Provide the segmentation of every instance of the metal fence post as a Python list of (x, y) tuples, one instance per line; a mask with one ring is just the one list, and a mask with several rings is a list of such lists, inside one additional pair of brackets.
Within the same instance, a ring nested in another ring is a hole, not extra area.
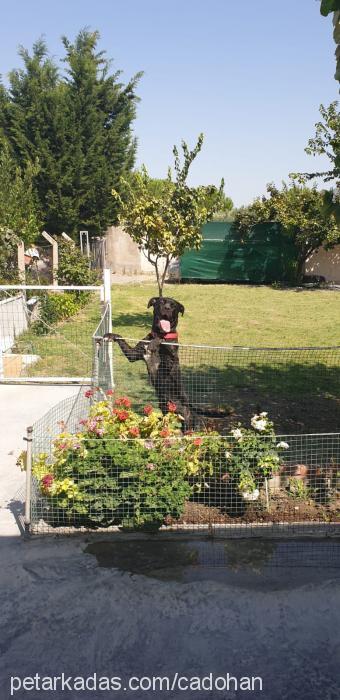
[[(106, 332), (112, 333), (112, 315), (111, 292), (111, 272), (110, 268), (105, 268), (103, 271), (104, 295), (104, 302), (107, 308)], [(108, 347), (109, 373), (110, 388), (114, 388), (113, 363), (113, 350), (111, 342)]]
[(24, 517), (25, 533), (29, 534), (30, 530), (31, 520), (31, 494), (32, 472), (32, 443), (33, 427), (29, 426), (27, 429), (27, 434), (25, 439), (27, 443), (26, 475), (26, 482), (25, 505), (25, 513)]

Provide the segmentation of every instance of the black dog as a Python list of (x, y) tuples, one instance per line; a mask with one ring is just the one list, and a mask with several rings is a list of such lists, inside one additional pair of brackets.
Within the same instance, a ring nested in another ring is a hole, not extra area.
[(179, 313), (184, 314), (184, 306), (172, 298), (164, 297), (152, 297), (148, 304), (148, 308), (153, 307), (153, 322), (151, 332), (132, 348), (120, 335), (113, 333), (105, 334), (104, 339), (117, 342), (123, 353), (130, 362), (144, 360), (147, 366), (150, 381), (154, 388), (158, 399), (160, 409), (164, 414), (168, 412), (168, 403), (173, 402), (176, 406), (176, 411), (183, 419), (185, 429), (193, 427), (193, 417), (189, 400), (182, 383), (179, 358), (177, 327)]

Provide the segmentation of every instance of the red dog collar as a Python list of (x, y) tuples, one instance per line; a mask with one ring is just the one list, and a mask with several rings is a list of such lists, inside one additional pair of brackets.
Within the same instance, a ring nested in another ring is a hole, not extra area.
[[(162, 340), (173, 340), (177, 341), (178, 340), (178, 336), (177, 332), (169, 332), (171, 333), (166, 333), (162, 338)], [(155, 337), (159, 337), (153, 330), (152, 332), (152, 336)]]
[(178, 340), (178, 336), (177, 332), (172, 332), (165, 334), (164, 339), (165, 340)]

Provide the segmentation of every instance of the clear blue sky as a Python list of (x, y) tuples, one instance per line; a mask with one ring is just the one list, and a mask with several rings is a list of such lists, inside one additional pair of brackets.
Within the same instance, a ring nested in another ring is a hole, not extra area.
[(44, 35), (52, 54), (58, 59), (62, 56), (61, 34), (73, 38), (79, 29), (86, 25), (101, 32), (101, 45), (114, 60), (114, 66), (121, 69), (126, 80), (138, 70), (145, 71), (139, 89), (140, 101), (135, 128), (139, 143), (138, 163), (144, 162), (153, 176), (163, 177), (172, 158), (172, 146), (183, 138), (192, 145), (201, 130), (205, 135), (205, 143), (192, 172), (191, 183), (216, 183), (224, 176), (228, 193), (237, 205), (245, 204), (264, 192), (267, 181), (281, 182), (292, 171), (315, 169), (316, 161), (304, 154), (304, 148), (318, 118), (318, 107), (321, 102), (327, 104), (338, 97), (337, 84), (333, 77), (335, 65), (331, 18), (320, 17), (318, 0), (172, 0), (13, 0), (1, 0), (0, 71), (5, 82), (9, 70), (20, 65), (16, 50), (20, 43), (28, 49), (39, 36)]

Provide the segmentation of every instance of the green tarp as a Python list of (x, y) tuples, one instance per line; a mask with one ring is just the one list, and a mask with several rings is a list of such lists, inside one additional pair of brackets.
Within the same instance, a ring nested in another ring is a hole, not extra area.
[(244, 243), (240, 239), (235, 230), (232, 223), (220, 222), (212, 222), (205, 225), (202, 230), (203, 242), (200, 250), (187, 252), (181, 257), (180, 264), (181, 279), (209, 281), (241, 282), (264, 283), (289, 279), (296, 259), (296, 251), (294, 246), (287, 236), (283, 235), (280, 225), (275, 223), (260, 224), (253, 227)]

